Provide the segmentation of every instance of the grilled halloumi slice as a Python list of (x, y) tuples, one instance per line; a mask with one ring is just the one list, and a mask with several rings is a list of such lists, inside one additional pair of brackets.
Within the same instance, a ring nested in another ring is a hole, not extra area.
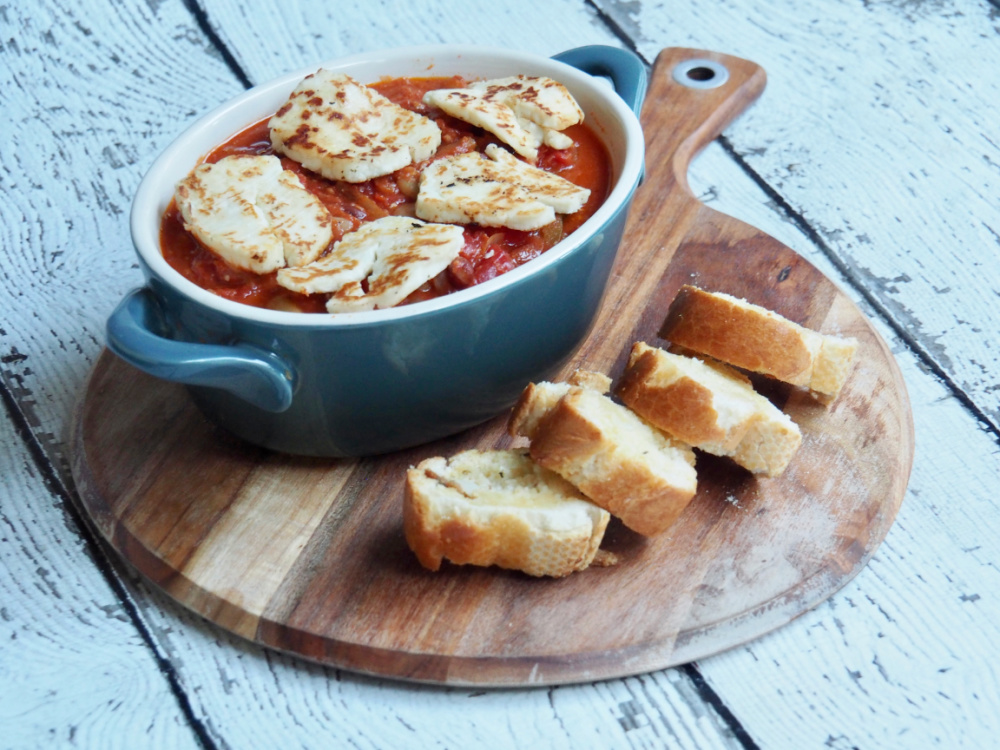
[(439, 89), (428, 92), (422, 99), (425, 103), (439, 108), (448, 114), (493, 133), (516, 152), (533, 164), (537, 162), (538, 148), (543, 142), (556, 149), (568, 148), (573, 142), (566, 134), (559, 132), (572, 125), (583, 121), (584, 114), (570, 92), (561, 84), (548, 77), (513, 76), (505, 78), (474, 82), (464, 89)]
[(175, 198), (186, 228), (232, 266), (262, 274), (271, 272), (286, 265), (299, 265), (313, 261), (326, 249), (332, 238), (332, 216), (321, 201), (303, 187), (297, 175), (283, 168), (276, 156), (228, 156), (214, 163), (201, 164), (176, 185)]
[[(332, 313), (382, 309), (394, 306), (446, 268), (458, 255), (464, 244), (463, 228), (454, 225), (426, 223), (409, 217), (386, 217), (363, 225), (357, 230), (347, 234), (335, 244), (329, 254), (307, 266), (280, 270), (277, 275), (278, 283), (292, 291), (306, 294), (333, 293), (326, 307)], [(361, 284), (367, 279), (367, 293)]]
[(269, 121), (271, 142), (275, 150), (297, 161), (307, 168), (329, 179), (357, 183), (391, 173), (412, 163), (422, 161), (434, 154), (441, 142), (441, 132), (434, 121), (399, 106), (377, 92), (347, 76), (321, 69), (303, 80), (293, 91), (287, 101)]
[(553, 221), (556, 213), (569, 214), (581, 209), (591, 193), (561, 177), (521, 161), (495, 143), (486, 147), (486, 157), (476, 151), (440, 159), (427, 166), (422, 173), (415, 211), (419, 218), (430, 221), (456, 223), (475, 223), (485, 226), (503, 226), (520, 230), (537, 229)]

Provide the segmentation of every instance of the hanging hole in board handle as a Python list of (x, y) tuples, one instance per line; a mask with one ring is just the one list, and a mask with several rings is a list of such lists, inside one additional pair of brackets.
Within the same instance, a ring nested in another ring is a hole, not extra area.
[(678, 63), (673, 70), (673, 77), (675, 81), (690, 88), (699, 89), (711, 89), (723, 85), (729, 79), (729, 71), (723, 64), (707, 59), (694, 59)]

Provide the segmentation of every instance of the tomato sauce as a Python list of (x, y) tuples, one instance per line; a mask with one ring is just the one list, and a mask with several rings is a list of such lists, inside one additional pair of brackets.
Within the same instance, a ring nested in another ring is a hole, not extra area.
[[(604, 202), (611, 187), (610, 160), (603, 144), (585, 124), (565, 129), (575, 145), (562, 151), (541, 145), (537, 165), (591, 191), (589, 201), (573, 215), (559, 215), (551, 224), (533, 231), (465, 225), (465, 246), (447, 269), (409, 296), (400, 305), (437, 297), (492, 279), (540, 255), (581, 225)], [(177, 206), (172, 200), (161, 222), (161, 248), (168, 263), (189, 280), (218, 296), (257, 307), (300, 312), (324, 312), (328, 294), (305, 295), (292, 292), (277, 284), (276, 273), (258, 274), (232, 267), (185, 229)], [(410, 165), (394, 173), (357, 184), (328, 180), (281, 155), (283, 167), (296, 173), (304, 185), (324, 203), (335, 219), (332, 244), (365, 222), (392, 215), (413, 216), (422, 164)], [(439, 88), (459, 88), (468, 85), (463, 78), (389, 78), (371, 86), (399, 105), (435, 120), (442, 132), (441, 145), (431, 160), (474, 150), (482, 151), (491, 143), (498, 142), (493, 135), (422, 103), (424, 92)], [(273, 155), (266, 118), (246, 128), (208, 154), (205, 162), (214, 162), (230, 155)]]

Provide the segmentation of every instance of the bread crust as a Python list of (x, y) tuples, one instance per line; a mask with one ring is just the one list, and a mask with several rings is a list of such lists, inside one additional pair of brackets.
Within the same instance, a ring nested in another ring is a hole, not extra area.
[(542, 382), (538, 384), (530, 383), (526, 386), (514, 407), (508, 421), (507, 432), (513, 437), (533, 435), (539, 419), (552, 408), (573, 387), (585, 388), (604, 395), (610, 391), (612, 380), (606, 374), (580, 369), (573, 372), (565, 383)]
[(615, 392), (629, 408), (658, 428), (713, 455), (728, 456), (752, 472), (777, 477), (784, 471), (801, 442), (801, 432), (791, 419), (754, 390), (748, 378), (731, 368), (716, 362), (664, 351), (637, 341), (633, 346), (628, 365)]
[(669, 382), (659, 382), (660, 359), (655, 349), (638, 341), (633, 347), (629, 363), (616, 389), (616, 395), (632, 410), (657, 427), (694, 446), (706, 443), (722, 443), (735, 448), (735, 442), (720, 425), (711, 390), (689, 377), (679, 377)]
[(660, 337), (678, 345), (743, 369), (767, 375), (790, 384), (807, 388), (831, 401), (838, 394), (846, 379), (857, 341), (830, 336), (805, 328), (767, 309), (725, 294), (709, 292), (687, 284), (678, 292), (659, 331)]

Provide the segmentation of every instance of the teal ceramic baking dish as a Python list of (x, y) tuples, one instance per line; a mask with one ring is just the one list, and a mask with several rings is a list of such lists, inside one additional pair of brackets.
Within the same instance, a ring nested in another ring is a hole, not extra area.
[[(384, 50), (320, 63), (249, 90), (196, 122), (162, 153), (142, 180), (131, 210), (131, 232), (146, 284), (125, 296), (107, 323), (108, 348), (132, 365), (156, 377), (185, 384), (204, 415), (249, 442), (278, 451), (302, 455), (342, 457), (389, 453), (459, 432), (509, 409), (527, 383), (548, 377), (569, 359), (588, 333), (599, 307), (621, 237), (630, 203), (643, 173), (644, 140), (637, 116), (645, 92), (646, 70), (634, 54), (613, 47), (583, 47), (549, 58), (514, 51), (466, 46), (432, 46)], [(387, 76), (462, 75), (469, 78), (492, 78), (517, 74), (550, 76), (568, 87), (582, 106), (588, 124), (608, 146), (614, 179), (608, 200), (580, 228), (543, 255), (499, 277), (452, 295), (391, 309), (334, 315), (271, 311), (219, 298), (187, 280), (165, 262), (159, 247), (159, 224), (176, 185), (206, 153), (240, 129), (275, 112), (301, 78), (321, 67), (346, 73), (365, 83)]]

